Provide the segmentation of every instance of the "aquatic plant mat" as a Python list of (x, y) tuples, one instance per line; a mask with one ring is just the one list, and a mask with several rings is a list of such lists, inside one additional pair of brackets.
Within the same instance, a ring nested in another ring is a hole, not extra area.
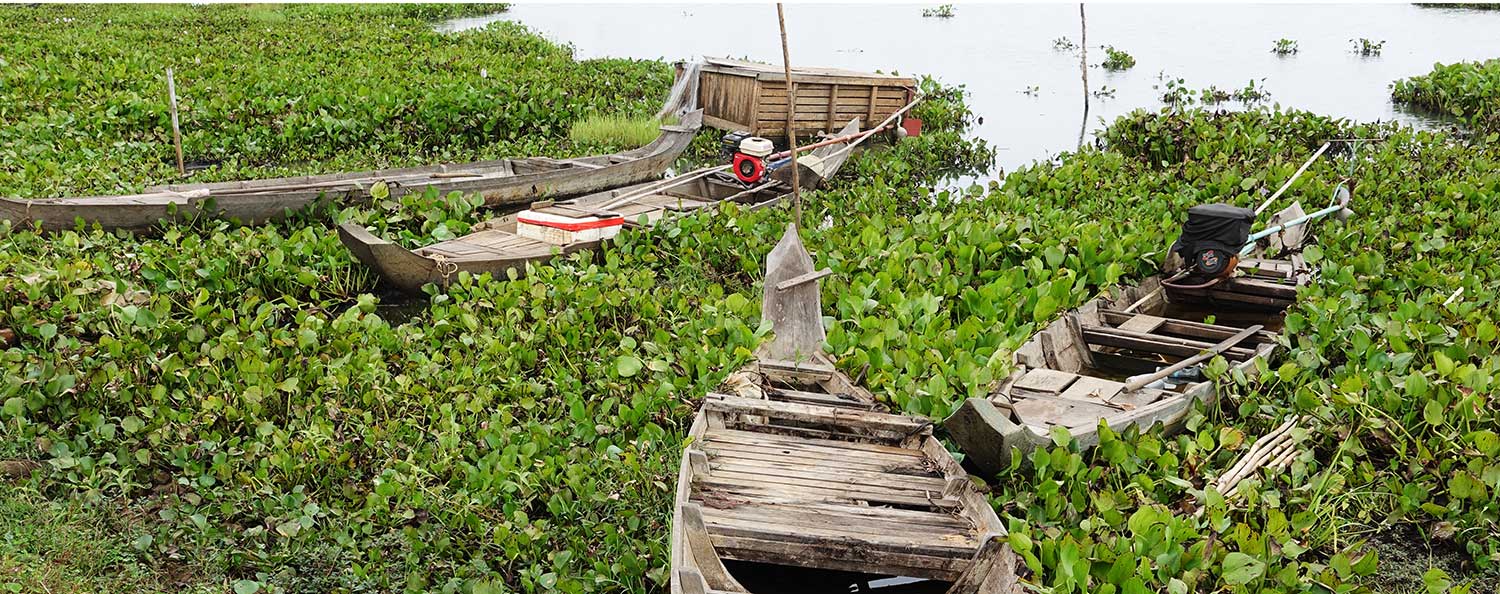
[[(757, 348), (761, 265), (791, 214), (723, 208), (647, 232), (626, 231), (608, 250), (536, 264), (523, 280), (463, 278), (397, 317), (375, 281), (340, 246), (330, 223), (298, 219), (254, 229), (199, 222), (144, 239), (85, 230), (46, 235), (0, 225), (0, 327), (14, 334), (0, 353), (0, 454), (41, 464), (0, 489), (0, 500), (23, 508), (5, 528), (8, 544), (81, 535), (65, 545), (15, 545), (14, 564), (100, 557), (111, 564), (73, 563), (58, 582), (0, 573), (8, 590), (392, 591), (665, 592), (673, 479), (694, 406)], [(983, 480), (1032, 583), (1060, 592), (1324, 592), (1399, 582), (1413, 592), (1450, 583), (1494, 592), (1500, 471), (1496, 390), (1500, 275), (1500, 154), (1443, 134), (1342, 122), (1303, 113), (1140, 113), (1109, 124), (1103, 144), (1010, 173), (1000, 185), (962, 195), (928, 191), (937, 172), (986, 161), (986, 147), (963, 141), (963, 94), (950, 90), (919, 110), (925, 133), (884, 150), (859, 153), (827, 188), (805, 196), (805, 240), (818, 266), (834, 270), (823, 290), (830, 353), (901, 413), (940, 418), (1008, 373), (1010, 354), (1039, 328), (1111, 285), (1152, 275), (1190, 205), (1223, 201), (1249, 206), (1278, 186), (1327, 138), (1386, 136), (1356, 166), (1355, 219), (1319, 228), (1318, 249), (1303, 254), (1321, 272), (1286, 319), (1287, 349), (1253, 381), (1207, 364), (1232, 397), (1221, 410), (1193, 414), (1180, 435), (1101, 431), (1099, 447), (1083, 451), (1066, 434)], [(550, 79), (550, 72), (597, 68), (628, 80), (604, 96), (587, 76), (569, 77), (550, 87), (570, 115), (511, 96), (408, 114), (410, 126), (468, 126), (472, 118), (503, 118), (496, 156), (572, 156), (563, 139), (572, 121), (648, 84), (642, 114), (660, 104), (672, 76), (667, 64), (601, 61), (556, 70), (517, 56), (565, 57), (566, 51), (507, 24), (449, 37), (473, 47), (414, 65), (407, 47), (429, 48), (426, 20), (377, 16), (406, 8), (278, 6), (285, 22), (260, 22), (256, 7), (14, 7), (0, 8), (11, 65), (84, 85), (141, 80), (125, 100), (96, 89), (51, 111), (34, 107), (69, 95), (6, 82), (5, 111), (6, 142), (0, 191), (26, 196), (157, 183), (169, 171), (159, 89), (149, 60), (80, 59), (94, 43), (119, 44), (104, 57), (185, 37), (178, 52), (202, 52), (204, 77), (256, 40), (287, 49), (326, 35), (354, 44), (347, 52), (309, 51), (308, 61), (342, 55), (393, 82), (390, 72), (453, 73), (512, 68), (507, 85)], [(475, 151), (468, 140), (419, 145), (382, 133), (342, 143), (266, 115), (315, 103), (353, 105), (349, 82), (285, 107), (296, 90), (253, 92), (276, 109), (191, 129), (244, 129), (260, 143), (223, 141), (225, 162), (269, 163), (268, 142), (335, 170), (359, 168), (327, 157), (356, 145), (370, 161)], [(487, 217), (463, 197), (409, 195), (338, 215), (376, 225), (387, 237), (446, 238)], [(1295, 413), (1308, 434), (1287, 469), (1240, 479), (1232, 504), (1209, 487), (1264, 434)], [(1310, 169), (1287, 197), (1323, 205), (1334, 180), (1350, 172), (1340, 151)], [(89, 123), (90, 118), (148, 119), (150, 136), (131, 136)], [(117, 77), (96, 64), (140, 64)], [(47, 119), (74, 113), (77, 130)], [(114, 515), (132, 523), (85, 528)], [(184, 57), (177, 82), (193, 90)], [(190, 42), (216, 31), (222, 45)], [(306, 81), (294, 71), (262, 80)], [(300, 58), (269, 63), (301, 70)]]

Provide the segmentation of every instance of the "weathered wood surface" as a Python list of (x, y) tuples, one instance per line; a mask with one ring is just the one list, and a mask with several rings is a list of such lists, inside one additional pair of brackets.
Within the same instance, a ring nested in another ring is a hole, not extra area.
[(782, 238), (769, 254), (763, 296), (763, 318), (771, 321), (774, 334), (773, 339), (761, 346), (759, 356), (764, 359), (772, 359), (796, 361), (808, 359), (821, 350), (826, 337), (822, 323), (819, 285), (815, 282), (790, 284), (784, 289), (779, 285), (814, 273), (814, 263), (801, 242), (796, 224), (787, 225)]
[[(1199, 355), (1228, 342), (1221, 354), (1245, 375), (1255, 374), (1255, 360), (1268, 358), (1277, 347), (1276, 333), (1255, 326), (1279, 327), (1286, 307), (1295, 301), (1297, 288), (1308, 279), (1295, 260), (1248, 259), (1240, 263), (1238, 276), (1213, 289), (1189, 295), (1163, 287), (1155, 276), (1134, 286), (1117, 288), (1052, 322), (1014, 353), (1019, 370), (1000, 384), (990, 398), (968, 400), (942, 425), (978, 467), (992, 473), (1010, 464), (1011, 449), (1026, 451), (1051, 443), (1049, 433), (1053, 426), (1064, 426), (1085, 448), (1097, 443), (1097, 426), (1101, 420), (1117, 431), (1132, 425), (1165, 425), (1168, 432), (1176, 430), (1196, 402), (1216, 403), (1218, 394), (1212, 381), (1191, 382), (1171, 390), (1143, 387), (1166, 372), (1207, 360)], [(1124, 378), (1140, 374), (1140, 381), (1127, 385)], [(1219, 319), (1213, 323), (1202, 321), (1209, 314)]]
[(247, 224), (265, 223), (325, 203), (339, 204), (370, 199), (371, 188), (382, 181), (392, 196), (434, 188), (441, 192), (480, 193), (488, 206), (512, 205), (550, 197), (562, 197), (594, 192), (659, 177), (690, 144), (702, 122), (701, 111), (687, 114), (679, 125), (663, 126), (663, 133), (647, 146), (615, 154), (559, 160), (542, 158), (496, 160), (471, 163), (256, 180), (156, 186), (141, 194), (28, 200), (0, 198), (0, 216), (21, 227), (39, 223), (45, 231), (55, 231), (72, 228), (78, 218), (108, 230), (122, 229), (140, 232), (153, 230), (162, 220), (183, 221), (201, 217), (221, 218)]
[[(879, 121), (905, 106), (914, 95), (915, 78), (824, 68), (793, 68), (791, 77), (796, 86), (795, 103), (791, 108), (796, 134), (806, 136), (834, 130), (839, 123), (852, 118), (862, 118), (868, 122)], [(735, 60), (709, 59), (700, 70), (699, 103), (706, 111), (706, 124), (723, 129), (749, 131), (756, 135), (776, 139), (785, 139), (789, 105), (785, 73), (779, 67)]]
[[(700, 412), (691, 452), (703, 452), (705, 460), (696, 464), (690, 452), (684, 463), (685, 484), (679, 484), (683, 510), (699, 509), (717, 558), (774, 565), (944, 580), (964, 585), (955, 592), (971, 592), (998, 568), (1011, 571), (997, 583), (1014, 584), (1014, 560), (1009, 549), (991, 542), (1004, 532), (998, 518), (955, 461), (930, 434), (930, 425), (915, 418), (837, 406), (819, 406), (773, 399), (760, 401), (711, 393)], [(779, 423), (821, 427), (834, 438), (816, 439), (763, 433), (766, 426)], [(692, 584), (674, 585), (674, 592), (688, 592)], [(705, 576), (714, 572), (692, 568)]]
[[(404, 291), (418, 293), (423, 285), (430, 283), (446, 286), (464, 272), (476, 275), (487, 273), (500, 279), (512, 271), (524, 276), (527, 264), (545, 261), (557, 256), (598, 247), (604, 242), (592, 241), (557, 245), (519, 236), (515, 217), (513, 213), (481, 224), (469, 235), (411, 250), (376, 236), (360, 225), (344, 224), (339, 227), (340, 239), (356, 258), (376, 271), (387, 282)], [(790, 193), (789, 168), (784, 167), (769, 181), (747, 188), (729, 176), (707, 176), (669, 187), (670, 182), (649, 182), (553, 203), (542, 208), (579, 214), (606, 211), (623, 216), (627, 227), (650, 227), (665, 219), (727, 202), (752, 206), (776, 204)], [(847, 158), (843, 143), (815, 149), (810, 154), (824, 158), (828, 177), (834, 175)], [(805, 186), (816, 186), (823, 178), (803, 170), (801, 177)], [(858, 120), (850, 122), (839, 134), (850, 135), (859, 132)]]

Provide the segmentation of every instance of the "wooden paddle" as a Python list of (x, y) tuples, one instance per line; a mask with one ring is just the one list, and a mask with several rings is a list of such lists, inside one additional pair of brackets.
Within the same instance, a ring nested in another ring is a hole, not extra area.
[(1132, 380), (1127, 382), (1121, 393), (1126, 393), (1135, 391), (1182, 369), (1208, 359), (1223, 352), (1262, 330), (1263, 325), (1254, 325), (1200, 353), (1154, 373), (1148, 376)]

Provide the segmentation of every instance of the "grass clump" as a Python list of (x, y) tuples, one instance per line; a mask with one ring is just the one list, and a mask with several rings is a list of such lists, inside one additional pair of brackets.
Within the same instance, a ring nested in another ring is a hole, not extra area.
[(1464, 62), (1447, 65), (1438, 64), (1427, 74), (1397, 81), (1392, 84), (1392, 98), (1396, 101), (1424, 109), (1453, 116), (1477, 130), (1491, 132), (1500, 132), (1500, 58), (1478, 62)]
[(653, 117), (647, 116), (634, 117), (616, 114), (591, 114), (573, 123), (568, 136), (573, 142), (581, 145), (603, 147), (614, 149), (639, 147), (649, 143), (658, 137), (662, 122)]

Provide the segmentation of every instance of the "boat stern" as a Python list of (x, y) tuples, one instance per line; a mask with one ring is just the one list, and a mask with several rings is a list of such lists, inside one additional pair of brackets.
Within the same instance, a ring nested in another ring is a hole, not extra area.
[(969, 398), (955, 412), (942, 422), (942, 427), (965, 454), (966, 460), (985, 473), (991, 475), (996, 474), (1008, 467), (1011, 460), (1011, 450), (1018, 450), (1024, 455), (1037, 446), (1041, 439), (1024, 426), (1012, 421), (1008, 415), (987, 398)]

